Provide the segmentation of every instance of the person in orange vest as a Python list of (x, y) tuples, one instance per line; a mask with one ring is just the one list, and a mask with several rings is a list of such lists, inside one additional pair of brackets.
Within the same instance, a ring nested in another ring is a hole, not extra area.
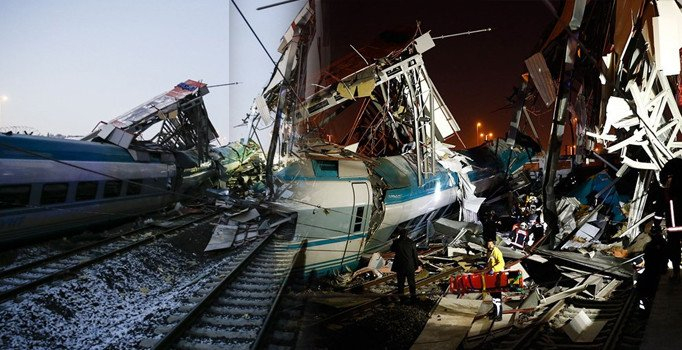
[[(500, 250), (496, 247), (494, 239), (487, 239), (486, 246), (488, 251), (487, 262), (488, 273), (492, 275), (497, 272), (500, 272), (504, 270), (505, 264), (503, 256)], [(502, 315), (501, 292), (492, 292), (490, 294), (492, 298), (494, 309), (492, 314), (491, 312), (490, 318), (498, 321), (502, 320)]]
[(528, 224), (525, 222), (521, 222), (518, 228), (512, 231), (511, 240), (511, 245), (513, 250), (515, 248), (524, 249), (526, 244), (528, 240), (529, 233), (528, 228)]

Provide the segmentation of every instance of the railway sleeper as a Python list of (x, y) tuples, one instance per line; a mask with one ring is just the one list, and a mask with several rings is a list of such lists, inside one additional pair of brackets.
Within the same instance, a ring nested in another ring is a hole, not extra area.
[(263, 319), (259, 318), (250, 318), (238, 317), (240, 318), (232, 317), (212, 317), (206, 316), (201, 318), (201, 321), (208, 324), (217, 326), (232, 327), (259, 327), (263, 324)]
[(248, 299), (244, 298), (240, 299), (230, 298), (224, 298), (220, 297), (215, 305), (226, 306), (256, 306), (265, 307), (270, 306), (273, 302), (272, 298), (266, 299), (262, 299), (252, 298)]
[(233, 331), (229, 330), (225, 330), (221, 328), (212, 327), (207, 325), (202, 325), (198, 326), (194, 326), (186, 332), (187, 335), (199, 337), (204, 337), (216, 339), (223, 339), (232, 341), (239, 340), (249, 340), (253, 341), (257, 338), (259, 329), (245, 330)]
[(250, 343), (222, 344), (210, 343), (202, 343), (198, 341), (186, 340), (181, 340), (173, 347), (179, 349), (204, 350), (214, 350), (218, 348), (222, 348), (234, 350), (248, 350), (252, 348)]
[[(250, 276), (258, 278), (267, 278), (272, 279), (273, 275), (274, 274), (280, 274), (283, 272), (281, 271), (277, 271), (273, 272), (272, 270), (256, 270), (254, 269), (250, 270), (248, 269), (244, 272)], [(286, 270), (284, 269), (279, 269), (282, 270)]]
[(275, 281), (273, 281), (277, 276), (272, 275), (267, 277), (256, 276), (252, 275), (247, 272), (243, 274), (237, 279), (237, 282), (242, 281), (252, 283), (267, 284), (271, 284)]
[(269, 308), (258, 308), (236, 307), (231, 307), (213, 306), (209, 308), (209, 312), (213, 314), (220, 315), (248, 315), (248, 317), (263, 317), (267, 316), (269, 312)]
[(237, 290), (229, 290), (222, 294), (224, 297), (237, 298), (257, 298), (261, 299), (272, 298), (277, 294), (273, 290), (272, 292), (268, 291), (258, 292), (247, 291)]
[(276, 284), (264, 285), (246, 282), (237, 282), (231, 286), (234, 289), (238, 289), (248, 291), (253, 291), (260, 292), (265, 291), (276, 290), (279, 286)]

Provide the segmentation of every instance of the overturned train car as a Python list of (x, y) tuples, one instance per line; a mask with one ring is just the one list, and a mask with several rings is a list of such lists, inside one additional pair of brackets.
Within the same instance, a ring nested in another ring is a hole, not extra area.
[(306, 249), (305, 273), (315, 272), (323, 275), (333, 271), (356, 268), (362, 255), (387, 249), (391, 242), (390, 238), (395, 229), (400, 226), (414, 229), (449, 212), (459, 197), (459, 180), (458, 175), (442, 167), (421, 186), (418, 185), (414, 160), (408, 155), (377, 158), (371, 165), (353, 158), (329, 159), (305, 159), (287, 166), (276, 175), (282, 182), (282, 194), (276, 203), (283, 211), (296, 212), (297, 217), (294, 241), (289, 249)]

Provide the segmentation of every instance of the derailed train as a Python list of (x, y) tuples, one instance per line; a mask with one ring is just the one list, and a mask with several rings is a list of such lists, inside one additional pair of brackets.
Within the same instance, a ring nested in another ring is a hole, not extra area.
[(462, 193), (458, 174), (439, 166), (436, 173), (419, 186), (414, 160), (407, 154), (376, 159), (375, 163), (369, 166), (362, 161), (350, 158), (332, 159), (305, 159), (291, 164), (278, 173), (277, 177), (283, 182), (284, 194), (274, 203), (284, 211), (296, 212), (297, 216), (294, 243), (290, 244), (290, 249), (299, 249), (302, 241), (306, 242), (305, 273), (314, 272), (321, 275), (346, 268), (355, 269), (363, 255), (387, 249), (393, 232), (398, 226), (415, 229), (449, 212)]
[[(59, 233), (137, 216), (160, 209), (182, 198), (184, 192), (200, 183), (214, 170), (208, 154), (209, 141), (216, 137), (216, 132), (208, 119), (202, 97), (209, 91), (204, 83), (188, 80), (109, 122), (99, 124), (91, 134), (80, 140), (13, 134), (0, 134), (0, 242), (5, 246)], [(153, 137), (140, 137), (151, 125), (162, 122), (161, 131)]]
[(140, 151), (139, 155), (148, 160), (143, 162), (135, 160), (127, 150), (112, 144), (33, 136), (0, 134), (0, 218), (0, 241), (5, 242), (18, 242), (31, 240), (49, 234), (73, 228), (89, 226), (137, 215), (168, 205), (176, 198), (174, 190), (178, 186), (177, 171), (173, 154), (167, 151)]

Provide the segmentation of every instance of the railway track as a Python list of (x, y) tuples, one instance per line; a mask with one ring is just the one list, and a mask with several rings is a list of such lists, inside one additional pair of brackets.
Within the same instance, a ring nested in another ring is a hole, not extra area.
[(176, 314), (166, 319), (167, 324), (156, 328), (155, 333), (161, 335), (160, 339), (146, 339), (139, 346), (157, 349), (177, 348), (188, 349), (242, 348), (247, 349), (256, 347), (263, 337), (264, 330), (276, 320), (273, 315), (291, 270), (295, 251), (286, 248), (290, 242), (277, 239), (272, 235), (268, 235), (250, 249), (244, 249), (234, 263), (227, 265), (219, 275), (206, 279), (204, 287), (195, 297), (188, 300), (185, 305), (177, 310)]
[[(391, 291), (387, 293), (377, 293), (375, 298), (371, 298), (365, 302), (361, 304), (330, 316), (314, 324), (309, 325), (309, 327), (317, 327), (326, 324), (343, 320), (363, 312), (381, 303), (384, 298), (391, 296), (397, 295), (397, 290), (391, 289)], [(438, 283), (446, 279), (458, 269), (453, 268), (448, 268), (433, 275), (416, 281), (415, 285), (417, 289), (427, 286), (434, 283)], [(386, 285), (396, 279), (394, 274), (386, 276), (363, 284), (360, 289), (364, 290), (370, 287), (376, 287), (382, 285)], [(409, 293), (407, 286), (404, 291), (405, 294)], [(357, 286), (352, 289), (358, 289)]]
[(172, 219), (173, 223), (170, 228), (146, 227), (131, 230), (124, 233), (91, 243), (60, 253), (0, 271), (0, 303), (1, 303), (22, 293), (36, 288), (44, 284), (68, 277), (77, 271), (145, 244), (151, 243), (158, 238), (178, 231), (194, 224), (210, 220), (220, 214), (212, 212), (208, 213), (185, 215), (179, 216)]
[[(537, 324), (522, 328), (509, 327), (496, 331), (505, 335), (499, 338), (491, 337), (489, 342), (480, 342), (489, 335), (482, 335), (468, 338), (465, 342), (464, 348), (524, 349), (570, 348), (575, 349), (624, 349), (629, 348), (638, 349), (644, 335), (646, 317), (637, 305), (636, 290), (630, 285), (617, 289), (609, 300), (595, 300), (575, 297), (567, 299), (549, 324)], [(556, 327), (575, 317), (581, 311), (585, 313), (596, 322), (604, 323), (592, 340), (581, 342), (573, 342), (565, 331)]]

